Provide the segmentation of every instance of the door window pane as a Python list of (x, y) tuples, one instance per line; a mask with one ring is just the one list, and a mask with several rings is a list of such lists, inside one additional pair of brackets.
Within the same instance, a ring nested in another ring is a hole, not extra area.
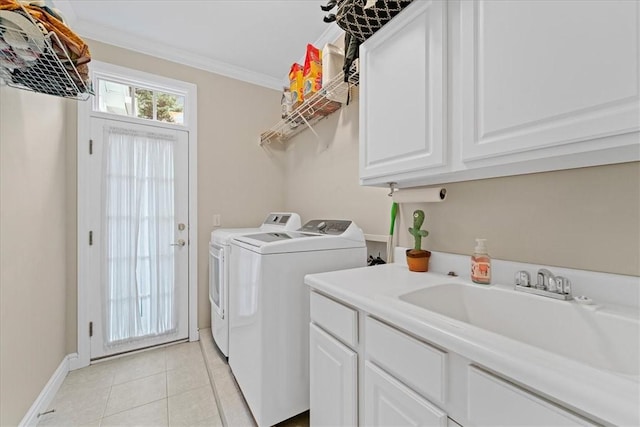
[(145, 89), (135, 88), (136, 110), (136, 117), (140, 118), (149, 119), (154, 119), (153, 109), (154, 110), (153, 106), (154, 102), (153, 97), (153, 91)]
[(115, 114), (175, 124), (184, 125), (184, 119), (185, 97), (182, 95), (160, 91), (102, 79), (98, 79), (98, 111)]
[(128, 116), (132, 114), (132, 88), (128, 85), (101, 79), (98, 82), (99, 89), (98, 94), (98, 107), (99, 111)]
[(160, 92), (156, 92), (157, 98), (157, 120), (159, 121), (180, 124), (184, 124), (184, 97), (178, 95)]

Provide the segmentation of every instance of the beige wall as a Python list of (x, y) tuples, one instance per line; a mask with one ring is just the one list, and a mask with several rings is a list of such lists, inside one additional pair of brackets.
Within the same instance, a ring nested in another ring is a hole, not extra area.
[[(487, 238), (489, 251), (493, 258), (630, 275), (640, 275), (640, 162), (630, 163), (474, 181), (474, 182), (447, 184), (447, 199), (441, 203), (409, 204), (402, 210), (402, 230), (410, 226), (412, 211), (418, 207), (426, 212), (425, 229), (431, 233), (423, 242), (423, 248), (461, 254), (471, 254), (475, 245), (475, 238)], [(413, 245), (407, 232), (400, 235), (404, 246)]]
[(18, 424), (67, 353), (65, 348), (66, 236), (66, 130), (64, 113), (66, 100), (5, 87), (0, 87), (0, 425), (5, 426)]
[(358, 103), (354, 102), (314, 125), (314, 130), (319, 134), (320, 139), (315, 138), (312, 132), (305, 130), (286, 143), (286, 166), (285, 197), (287, 209), (301, 214), (303, 221), (319, 218), (352, 219), (368, 234), (388, 235), (391, 200), (386, 196), (389, 190), (381, 188), (363, 187), (359, 185), (358, 166)]
[[(198, 231), (198, 327), (210, 327), (210, 307), (207, 284), (208, 272), (208, 245), (212, 224), (212, 214), (221, 214), (223, 227), (237, 227), (252, 226), (261, 223), (268, 211), (284, 209), (284, 194), (282, 190), (284, 178), (284, 157), (281, 151), (268, 152), (259, 147), (259, 135), (276, 121), (280, 113), (280, 96), (279, 92), (146, 55), (94, 41), (88, 39), (93, 59), (100, 61), (196, 84), (198, 99)], [(76, 352), (76, 314), (74, 309), (68, 313), (67, 322), (70, 337), (67, 342), (67, 352)], [(71, 307), (76, 307), (76, 283), (72, 283), (67, 293), (67, 304)], [(70, 133), (75, 137), (75, 126), (76, 108), (69, 110)], [(75, 211), (70, 213), (69, 222), (73, 223), (68, 237), (75, 242)], [(75, 209), (76, 203), (75, 199), (68, 201), (69, 207)], [(69, 153), (69, 161), (75, 163), (75, 153)], [(75, 194), (75, 174), (70, 180)]]
[[(398, 227), (399, 244), (403, 246), (413, 246), (408, 231), (413, 210), (420, 208), (426, 212), (425, 228), (431, 233), (423, 242), (424, 249), (462, 254), (471, 254), (477, 237), (487, 238), (490, 253), (494, 258), (630, 275), (640, 275), (640, 163), (632, 163), (448, 184), (447, 200), (443, 203), (402, 205)], [(358, 107), (356, 102), (317, 124), (314, 128), (329, 148), (324, 149), (311, 132), (307, 131), (296, 136), (287, 144), (286, 208), (301, 213), (306, 220), (312, 217), (338, 217), (351, 218), (362, 227), (365, 233), (388, 234), (390, 210), (390, 200), (385, 189), (360, 187), (358, 183)]]

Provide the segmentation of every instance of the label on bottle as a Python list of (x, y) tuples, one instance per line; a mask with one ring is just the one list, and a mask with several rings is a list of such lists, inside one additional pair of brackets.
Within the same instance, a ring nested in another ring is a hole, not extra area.
[(491, 266), (489, 261), (473, 260), (471, 266), (471, 278), (473, 282), (485, 284), (489, 284), (491, 280)]

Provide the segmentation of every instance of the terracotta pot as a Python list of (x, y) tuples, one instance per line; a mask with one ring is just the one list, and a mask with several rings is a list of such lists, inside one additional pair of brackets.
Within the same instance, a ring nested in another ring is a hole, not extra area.
[(406, 253), (407, 264), (410, 271), (419, 272), (427, 272), (431, 253), (432, 252), (424, 250), (408, 249)]

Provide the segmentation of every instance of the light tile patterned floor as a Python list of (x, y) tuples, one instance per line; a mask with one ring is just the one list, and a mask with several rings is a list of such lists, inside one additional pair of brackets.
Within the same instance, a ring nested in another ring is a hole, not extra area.
[(38, 426), (114, 426), (223, 426), (199, 342), (173, 345), (93, 365), (69, 373), (49, 408), (56, 411), (40, 417)]
[[(218, 403), (223, 423), (225, 426), (234, 427), (257, 426), (228, 365), (224, 356), (218, 349), (213, 340), (210, 329), (204, 329), (200, 331), (200, 340), (207, 367)], [(289, 419), (277, 425), (277, 427), (309, 427), (309, 411)]]
[[(56, 411), (40, 417), (38, 426), (173, 426), (211, 426), (252, 427), (256, 425), (230, 369), (224, 357), (214, 344), (210, 329), (201, 329), (199, 342), (178, 344), (95, 364), (69, 373), (49, 408)], [(310, 425), (307, 412), (281, 423), (277, 427), (306, 427)]]

